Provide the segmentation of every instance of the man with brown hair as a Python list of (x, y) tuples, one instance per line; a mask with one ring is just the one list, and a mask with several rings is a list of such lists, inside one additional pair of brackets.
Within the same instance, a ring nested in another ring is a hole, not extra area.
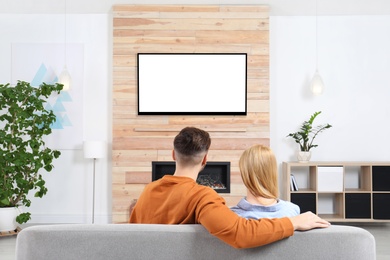
[(186, 126), (174, 139), (174, 149), (171, 155), (176, 162), (176, 168), (173, 175), (166, 175), (162, 178), (147, 185), (138, 200), (130, 216), (130, 223), (159, 224), (201, 224), (213, 235), (235, 248), (249, 248), (264, 245), (293, 235), (294, 230), (308, 230), (314, 228), (328, 227), (330, 223), (309, 212), (290, 218), (268, 219), (249, 219), (241, 218), (227, 207), (224, 199), (211, 188), (196, 184), (197, 175), (206, 165), (208, 152), (211, 142), (209, 134), (201, 129)]

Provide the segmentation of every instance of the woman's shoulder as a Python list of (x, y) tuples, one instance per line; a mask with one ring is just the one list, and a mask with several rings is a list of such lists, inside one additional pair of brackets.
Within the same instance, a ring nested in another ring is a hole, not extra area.
[(300, 207), (297, 205), (289, 201), (287, 201), (279, 199), (278, 202), (279, 205), (280, 203), (280, 206), (286, 208), (284, 207), (288, 207), (292, 209), (298, 214), (300, 214)]
[(293, 203), (292, 202), (280, 199), (278, 199), (278, 203), (292, 205), (297, 205)]

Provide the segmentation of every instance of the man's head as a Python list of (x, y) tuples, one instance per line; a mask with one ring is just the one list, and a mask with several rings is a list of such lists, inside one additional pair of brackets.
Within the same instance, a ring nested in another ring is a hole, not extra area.
[(180, 131), (178, 135), (174, 138), (174, 146), (175, 158), (176, 162), (183, 166), (193, 166), (200, 163), (204, 158), (207, 153), (211, 143), (210, 135), (206, 131), (193, 127), (186, 127)]

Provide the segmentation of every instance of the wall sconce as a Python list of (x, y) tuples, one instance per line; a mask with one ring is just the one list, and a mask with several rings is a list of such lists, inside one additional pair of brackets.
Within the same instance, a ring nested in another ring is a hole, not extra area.
[(94, 222), (94, 217), (95, 209), (94, 211), (95, 205), (95, 167), (96, 159), (103, 158), (104, 158), (105, 154), (105, 142), (101, 141), (84, 141), (83, 147), (84, 149), (84, 158), (91, 159), (93, 159), (93, 192), (92, 213), (92, 225)]

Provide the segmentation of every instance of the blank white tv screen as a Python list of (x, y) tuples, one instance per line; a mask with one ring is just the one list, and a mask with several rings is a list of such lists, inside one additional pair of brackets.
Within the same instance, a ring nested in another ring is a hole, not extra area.
[(138, 65), (137, 75), (138, 79), (138, 115), (247, 115), (247, 53), (138, 53), (137, 57)]

